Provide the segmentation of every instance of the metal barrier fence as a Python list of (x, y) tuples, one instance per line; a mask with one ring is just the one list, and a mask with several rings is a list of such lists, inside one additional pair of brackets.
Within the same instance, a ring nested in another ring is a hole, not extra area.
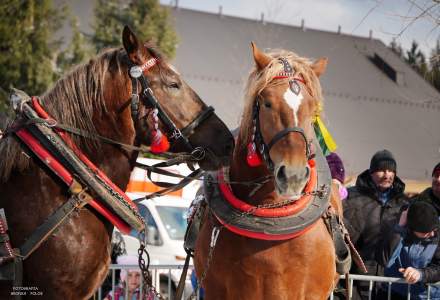
[[(152, 276), (152, 283), (165, 299), (175, 300), (174, 296), (183, 267), (183, 265), (150, 265), (150, 269)], [(391, 288), (393, 284), (401, 283), (407, 285), (407, 300), (411, 300), (411, 285), (406, 283), (404, 279), (400, 278), (349, 274), (350, 296), (352, 300), (354, 282), (360, 281), (367, 282), (369, 287), (368, 292), (368, 299), (371, 300), (373, 296), (375, 284), (381, 283), (387, 286), (386, 290), (387, 294), (387, 300), (392, 300)], [(139, 269), (138, 265), (110, 265), (109, 275), (106, 280), (110, 280), (110, 285), (107, 281), (107, 287), (101, 286), (95, 294), (95, 299), (101, 300), (104, 299), (109, 291), (115, 291), (119, 283), (119, 276), (117, 276), (120, 270), (128, 270)], [(201, 299), (199, 290), (193, 292), (190, 279), (193, 266), (190, 266), (188, 272), (185, 285), (185, 291), (181, 299), (185, 300), (192, 296), (196, 299)], [(431, 286), (440, 287), (440, 283), (428, 284), (427, 291), (427, 300), (439, 298), (431, 298)], [(144, 284), (143, 278), (141, 277), (140, 288), (141, 292)], [(335, 300), (337, 297), (332, 293), (329, 300)], [(341, 276), (342, 287), (345, 282), (345, 276)], [(125, 289), (126, 294), (123, 298), (127, 299), (127, 289)], [(142, 293), (139, 298), (142, 299)]]
[[(350, 295), (350, 299), (352, 299), (353, 293), (353, 286), (355, 281), (359, 281), (368, 282), (368, 299), (371, 300), (373, 296), (374, 290), (374, 283), (382, 283), (387, 286), (386, 289), (386, 300), (393, 300), (391, 292), (392, 284), (405, 284), (407, 287), (406, 299), (411, 300), (411, 284), (407, 284), (405, 280), (401, 278), (389, 277), (375, 276), (352, 274), (349, 275)], [(440, 282), (436, 283), (427, 285), (427, 300), (436, 299), (440, 298), (431, 298), (431, 292), (432, 286), (440, 287)], [(340, 283), (344, 283), (345, 276), (341, 276), (342, 281), (341, 279)], [(332, 293), (329, 300), (334, 300), (334, 294)], [(383, 297), (379, 300), (385, 300), (385, 297)]]
[[(175, 299), (174, 295), (183, 269), (183, 265), (151, 265), (149, 267), (152, 277), (152, 284), (161, 295), (166, 299), (174, 300)], [(96, 291), (94, 299), (102, 300), (107, 296), (110, 291), (115, 291), (119, 285), (119, 272), (122, 270), (140, 270), (138, 265), (120, 265), (112, 264), (110, 267), (109, 274), (101, 287)], [(188, 272), (186, 280), (184, 293), (181, 299), (188, 299), (191, 295), (195, 297), (195, 299), (200, 299), (199, 290), (193, 293), (193, 289), (191, 285), (190, 277), (193, 267), (194, 266), (189, 266)], [(145, 283), (141, 275), (140, 286), (140, 292), (139, 299), (142, 299), (142, 288)], [(128, 289), (124, 289), (125, 294), (123, 299), (127, 299)]]

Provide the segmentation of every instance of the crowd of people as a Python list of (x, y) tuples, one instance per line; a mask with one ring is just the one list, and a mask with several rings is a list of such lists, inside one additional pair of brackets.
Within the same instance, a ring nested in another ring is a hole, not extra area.
[[(440, 203), (440, 163), (434, 166), (432, 173), (432, 185), (421, 193), (410, 198), (405, 193), (405, 184), (397, 175), (397, 163), (392, 153), (387, 150), (381, 150), (374, 154), (370, 162), (370, 166), (357, 177), (355, 185), (346, 190), (343, 185), (345, 173), (342, 161), (336, 153), (331, 153), (327, 158), (332, 177), (337, 184), (344, 208), (344, 221), (352, 241), (362, 258), (369, 275), (399, 277), (403, 278), (410, 286), (411, 299), (427, 299), (427, 283), (434, 283), (440, 281), (440, 240), (438, 231), (439, 225)], [(353, 299), (369, 299), (369, 282), (363, 281), (355, 281), (353, 292)], [(407, 299), (408, 288), (407, 284), (392, 284), (391, 299)], [(372, 299), (387, 299), (388, 285), (382, 286), (378, 283), (373, 290)], [(430, 290), (430, 299), (440, 299), (440, 287), (432, 286)], [(359, 274), (366, 274), (354, 263), (350, 273)]]
[[(370, 166), (357, 177), (355, 185), (347, 189), (344, 184), (345, 180), (345, 169), (341, 159), (335, 152), (328, 155), (327, 160), (333, 181), (338, 188), (344, 211), (344, 223), (348, 230), (351, 239), (362, 258), (369, 275), (400, 277), (410, 284), (411, 299), (427, 299), (427, 283), (434, 283), (440, 281), (440, 238), (439, 234), (440, 196), (440, 163), (434, 166), (432, 173), (432, 185), (419, 194), (409, 198), (405, 193), (405, 184), (397, 175), (397, 163), (392, 153), (387, 150), (381, 150), (374, 154), (370, 162)], [(116, 290), (111, 292), (106, 296), (106, 300), (139, 299), (140, 274), (139, 270), (122, 270), (120, 276), (120, 283)], [(388, 285), (376, 285), (370, 298), (370, 291), (369, 282), (363, 281), (355, 281), (352, 299), (387, 299), (388, 293)], [(408, 288), (407, 284), (391, 284), (391, 299), (407, 299)], [(119, 256), (117, 264), (137, 265), (137, 257), (125, 256)], [(440, 287), (432, 286), (430, 290), (430, 299), (440, 299)], [(366, 274), (354, 263), (350, 273), (355, 274)], [(193, 273), (192, 282), (196, 286), (196, 279)]]

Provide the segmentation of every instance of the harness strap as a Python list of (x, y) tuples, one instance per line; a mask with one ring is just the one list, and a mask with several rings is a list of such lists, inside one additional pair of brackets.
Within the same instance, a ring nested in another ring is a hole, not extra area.
[(31, 235), (20, 248), (20, 252), (19, 256), (24, 260), (36, 250), (67, 218), (73, 211), (78, 210), (88, 203), (92, 198), (78, 182), (74, 181), (69, 190), (71, 196), (67, 202), (66, 202), (53, 213), (46, 221), (33, 231)]
[(267, 147), (268, 147), (267, 151), (269, 152), (274, 145), (281, 139), (289, 133), (299, 133), (303, 138), (305, 142), (306, 148), (306, 155), (309, 160), (310, 158), (310, 152), (308, 140), (305, 134), (303, 129), (299, 127), (288, 127), (277, 133), (271, 140), (268, 144)]
[[(153, 193), (137, 199), (134, 199), (133, 202), (137, 203), (143, 200), (146, 200), (162, 196), (164, 195), (181, 189), (192, 181), (199, 178), (203, 173), (202, 169), (198, 169), (194, 171), (189, 175), (176, 184), (173, 184), (169, 187), (165, 188)], [(156, 182), (151, 181), (155, 184), (158, 182)]]
[(8, 227), (4, 210), (2, 207), (0, 210), (0, 267), (9, 262), (14, 260), (14, 253), (10, 243), (9, 235), (7, 233)]
[(169, 188), (174, 186), (177, 184), (167, 182), (158, 181), (154, 181), (151, 177), (152, 172), (162, 175), (173, 177), (177, 177), (182, 178), (182, 179), (178, 184), (182, 183), (186, 178), (196, 179), (199, 177), (198, 174), (200, 169), (194, 170), (191, 174), (187, 176), (179, 175), (163, 169), (160, 168), (170, 166), (175, 164), (171, 164), (167, 163), (170, 161), (166, 161), (164, 162), (158, 163), (151, 166), (145, 165), (137, 162), (136, 161), (135, 166), (145, 170), (147, 171), (147, 176), (152, 183), (160, 187)]
[[(34, 127), (29, 128), (30, 132), (37, 136), (43, 135), (43, 142), (49, 143), (49, 148), (53, 150), (62, 161), (66, 163), (66, 167), (72, 174), (76, 174), (81, 180), (81, 183), (88, 187), (115, 212), (124, 221), (133, 228), (140, 230), (144, 227), (144, 221), (137, 211), (136, 206), (131, 201), (115, 184), (110, 181), (104, 173), (100, 170), (78, 149), (74, 145), (68, 136), (63, 132), (59, 132), (55, 133), (53, 129), (39, 124)], [(37, 117), (36, 113), (26, 102), (23, 106), (23, 111), (27, 117), (32, 118)], [(128, 232), (130, 228), (127, 225), (123, 230)]]
[(188, 269), (191, 256), (190, 252), (187, 252), (187, 254), (184, 265), (179, 281), (174, 299), (181, 299), (182, 297), (185, 285), (185, 281), (187, 276)]
[(190, 136), (194, 130), (214, 113), (214, 108), (211, 106), (209, 106), (203, 110), (193, 121), (181, 130), (181, 133), (185, 136)]
[[(146, 104), (158, 110), (158, 115), (161, 120), (167, 128), (173, 130), (172, 134), (171, 134), (170, 138), (177, 140), (181, 140), (187, 149), (192, 151), (193, 147), (186, 136), (184, 136), (161, 106), (155, 96), (151, 88), (149, 87), (147, 77), (146, 79), (142, 72), (141, 76), (137, 77), (138, 78), (131, 77), (133, 82), (137, 80), (141, 83), (142, 89), (142, 94), (147, 102)], [(136, 83), (132, 83), (133, 85)]]

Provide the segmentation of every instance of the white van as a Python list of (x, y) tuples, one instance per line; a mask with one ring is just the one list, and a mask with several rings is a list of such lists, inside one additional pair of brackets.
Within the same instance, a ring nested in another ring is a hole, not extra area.
[[(147, 233), (147, 250), (150, 256), (150, 264), (154, 265), (158, 264), (163, 265), (183, 265), (186, 257), (186, 252), (184, 251), (183, 244), (184, 235), (186, 230), (188, 209), (200, 186), (200, 181), (193, 181), (181, 190), (168, 195), (147, 200), (142, 200), (138, 205), (139, 211), (144, 218), (148, 226)], [(131, 175), (129, 184), (127, 188), (127, 194), (131, 199), (136, 199), (161, 189), (150, 182), (145, 171), (139, 168), (135, 168)], [(168, 295), (168, 279), (170, 275), (168, 269), (160, 272), (154, 283), (157, 288), (159, 284), (161, 293), (169, 299), (174, 299), (174, 295), (181, 275), (181, 270), (176, 270), (171, 272), (171, 295)], [(137, 236), (137, 232), (133, 231), (130, 235), (122, 235), (127, 253), (136, 255), (139, 248), (139, 242)], [(186, 176), (191, 173), (186, 165), (182, 164), (178, 166), (173, 166), (165, 169), (174, 173)], [(157, 181), (176, 183), (179, 179), (162, 175), (152, 174), (152, 180)], [(192, 288), (188, 271), (183, 300), (186, 299), (192, 292)], [(142, 158), (138, 158), (138, 162), (144, 164), (153, 165), (162, 161), (159, 160)]]

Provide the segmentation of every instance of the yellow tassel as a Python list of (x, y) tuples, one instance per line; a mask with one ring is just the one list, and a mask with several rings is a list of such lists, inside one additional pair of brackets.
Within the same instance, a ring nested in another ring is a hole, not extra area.
[(315, 118), (315, 122), (317, 123), (320, 130), (325, 143), (327, 145), (328, 149), (330, 152), (334, 152), (336, 150), (337, 146), (333, 138), (324, 124), (318, 114)]

